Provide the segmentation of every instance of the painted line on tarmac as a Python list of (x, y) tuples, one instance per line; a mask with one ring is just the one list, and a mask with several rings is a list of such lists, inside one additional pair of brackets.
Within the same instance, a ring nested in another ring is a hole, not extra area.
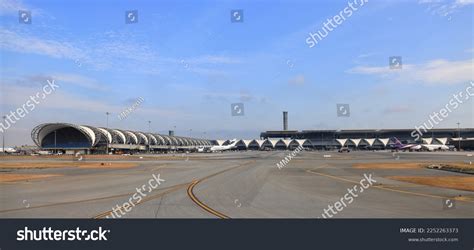
[[(375, 188), (389, 191), (407, 194), (418, 196), (433, 198), (442, 199), (453, 199), (453, 197), (449, 197), (434, 195), (422, 193), (407, 191), (390, 188), (386, 187), (376, 186), (372, 186), (372, 188)], [(311, 170), (307, 170), (307, 172), (330, 178), (335, 179), (342, 181), (359, 184), (359, 182), (344, 178), (327, 174), (319, 173), (320, 172), (315, 172)], [(465, 202), (474, 203), (474, 201), (458, 199), (454, 198), (454, 199), (458, 201)]]
[(193, 192), (193, 188), (201, 181), (199, 180), (195, 180), (189, 186), (187, 190), (187, 193), (188, 195), (192, 200), (195, 203), (200, 207), (206, 211), (222, 219), (229, 219), (230, 217), (222, 213), (215, 210), (203, 203), (195, 196)]
[[(132, 202), (132, 206), (136, 206), (138, 205), (154, 199), (159, 198), (165, 195), (176, 191), (188, 185), (190, 183), (184, 183), (180, 184), (161, 189), (162, 190), (168, 189), (166, 191), (161, 193), (157, 194), (147, 197), (143, 198), (140, 202)], [(104, 212), (93, 217), (93, 219), (100, 219), (112, 214), (113, 212), (113, 210), (109, 210), (109, 211)], [(124, 208), (124, 206), (119, 206), (119, 208)]]
[(194, 187), (201, 182), (205, 180), (226, 172), (230, 171), (234, 169), (249, 165), (256, 162), (254, 159), (253, 161), (249, 161), (238, 165), (218, 172), (200, 179), (198, 180), (193, 181), (189, 186), (187, 190), (188, 195), (194, 203), (206, 211), (222, 219), (230, 219), (231, 217), (224, 214), (208, 206), (204, 203), (199, 200), (195, 195), (193, 191)]
[(128, 193), (126, 194), (120, 194), (111, 196), (94, 198), (89, 199), (72, 201), (56, 203), (51, 204), (47, 204), (35, 206), (17, 208), (4, 210), (0, 211), (0, 213), (12, 212), (15, 211), (28, 210), (41, 208), (58, 206), (67, 205), (78, 203), (82, 203), (96, 201), (104, 200), (129, 196), (134, 194), (132, 193)]

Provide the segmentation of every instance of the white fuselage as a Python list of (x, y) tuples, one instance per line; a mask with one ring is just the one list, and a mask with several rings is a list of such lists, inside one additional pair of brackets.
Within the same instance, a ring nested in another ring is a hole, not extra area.
[(449, 147), (445, 145), (428, 144), (421, 144), (421, 146), (424, 150), (425, 149), (429, 151), (442, 150), (449, 150)]
[(212, 152), (221, 151), (230, 150), (236, 148), (236, 146), (234, 145), (229, 145), (225, 146), (214, 146), (210, 148), (211, 153)]
[(8, 148), (6, 147), (4, 151), (3, 148), (0, 147), (0, 152), (11, 153), (15, 153), (18, 151), (13, 148)]
[(449, 150), (449, 147), (445, 145), (431, 144), (411, 144), (407, 145), (400, 149), (407, 150), (415, 150), (413, 151), (424, 150), (432, 151), (439, 150)]
[(204, 146), (201, 146), (197, 147), (197, 152), (205, 152), (206, 148)]
[(237, 148), (236, 147), (237, 140), (233, 140), (232, 142), (231, 140), (231, 144), (223, 146), (218, 145), (214, 146), (212, 146), (209, 150), (212, 152), (224, 151), (229, 150)]

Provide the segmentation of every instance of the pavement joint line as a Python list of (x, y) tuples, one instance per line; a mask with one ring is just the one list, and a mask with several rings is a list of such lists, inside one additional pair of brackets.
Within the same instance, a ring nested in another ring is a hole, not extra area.
[[(167, 194), (178, 190), (188, 185), (189, 183), (190, 182), (186, 183), (179, 184), (165, 188), (164, 188), (160, 190), (166, 189), (168, 189), (167, 190), (161, 193), (153, 195), (153, 196), (143, 198), (140, 202), (136, 202), (132, 204), (132, 205), (136, 206), (143, 203), (154, 199), (159, 198)], [(113, 210), (109, 210), (93, 217), (93, 219), (100, 219), (105, 217), (108, 215), (112, 214)], [(124, 208), (124, 206), (119, 206), (119, 208)]]
[[(418, 196), (428, 197), (432, 198), (443, 199), (454, 199), (461, 202), (465, 202), (474, 203), (474, 201), (473, 201), (458, 199), (451, 197), (440, 196), (415, 192), (406, 191), (390, 188), (378, 186), (372, 186), (372, 188), (375, 188), (389, 191), (407, 194)], [(356, 183), (358, 184), (359, 182), (340, 177), (335, 176), (312, 171), (313, 170), (307, 170), (307, 172), (335, 179), (343, 181), (352, 183)]]
[(56, 203), (33, 206), (27, 208), (25, 207), (10, 209), (5, 210), (1, 210), (0, 213), (4, 213), (9, 212), (24, 210), (36, 209), (41, 208), (55, 206), (67, 205), (77, 203), (89, 202), (94, 201), (110, 199), (125, 196), (133, 195), (133, 193), (128, 193), (130, 194), (120, 194), (111, 196), (94, 198), (89, 199), (72, 201)]
[[(192, 186), (191, 185), (195, 182), (186, 182), (188, 183), (184, 183), (165, 188), (164, 188), (160, 190), (166, 189), (170, 189), (166, 191), (152, 196), (143, 198), (140, 202), (134, 203), (132, 204), (136, 206), (140, 204), (154, 199), (159, 198), (167, 194), (178, 190), (188, 185)], [(255, 161), (251, 161), (234, 167), (229, 168), (207, 176), (203, 178), (198, 181), (199, 182), (225, 172), (229, 171), (238, 167), (241, 167), (247, 165), (252, 162), (256, 162)], [(109, 210), (93, 217), (94, 219), (98, 219), (103, 218), (109, 215), (113, 212), (113, 210)], [(205, 204), (201, 202), (201, 203), (209, 209), (215, 211), (211, 208), (206, 206)], [(195, 202), (197, 201), (192, 200)], [(218, 214), (219, 212), (216, 211)], [(123, 206), (120, 207), (123, 208)], [(189, 191), (189, 186), (188, 189)]]
[[(63, 202), (48, 204), (41, 205), (28, 207), (29, 208), (23, 207), (4, 210), (1, 210), (0, 213), (5, 213), (9, 212), (25, 210), (32, 209), (36, 209), (40, 208), (56, 206), (67, 205), (77, 203), (89, 202), (94, 201), (104, 200), (121, 197), (126, 196), (130, 196), (134, 194), (135, 193), (128, 193), (124, 194), (120, 194), (109, 196), (93, 198), (81, 200)], [(163, 168), (168, 164), (165, 164), (157, 168), (158, 169)], [(161, 190), (165, 190), (169, 188), (160, 188), (162, 189), (157, 189), (157, 191)], [(99, 175), (93, 174), (95, 175), (93, 176), (101, 176)], [(79, 177), (80, 179), (83, 177)]]

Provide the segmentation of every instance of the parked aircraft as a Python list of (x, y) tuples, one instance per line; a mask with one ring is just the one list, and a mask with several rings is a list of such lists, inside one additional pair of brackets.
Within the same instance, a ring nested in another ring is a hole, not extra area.
[(437, 144), (423, 144), (425, 143), (419, 144), (404, 144), (399, 141), (398, 138), (395, 137), (391, 139), (395, 142), (391, 145), (392, 149), (399, 150), (419, 151), (422, 150), (432, 151), (441, 150), (449, 150), (449, 147), (445, 145)]
[(234, 139), (230, 141), (230, 144), (221, 146), (218, 145), (210, 147), (209, 151), (212, 152), (217, 152), (229, 150), (237, 148), (236, 147), (236, 145), (238, 141), (237, 139)]
[(5, 149), (4, 149), (0, 147), (0, 152), (5, 152), (7, 154), (16, 153), (19, 152), (15, 149), (10, 147), (7, 148), (6, 146)]

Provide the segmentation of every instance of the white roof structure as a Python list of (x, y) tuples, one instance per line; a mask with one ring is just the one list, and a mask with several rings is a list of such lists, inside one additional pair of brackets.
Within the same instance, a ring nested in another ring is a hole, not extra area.
[(378, 138), (379, 141), (385, 146), (387, 146), (390, 140), (389, 138)]
[(168, 136), (168, 137), (170, 140), (172, 144), (172, 145), (177, 146), (179, 145), (179, 142), (176, 137), (172, 136)]
[(422, 141), (426, 143), (427, 144), (432, 144), (433, 140), (433, 138), (422, 138)]
[(173, 143), (170, 137), (166, 135), (161, 135), (162, 139), (163, 139), (164, 145), (173, 145)]
[[(292, 140), (288, 139), (281, 139), (276, 142), (279, 143), (281, 142), (282, 143), (287, 147), (288, 147)], [(275, 143), (274, 146), (276, 145)]]
[(112, 130), (112, 132), (116, 134), (121, 138), (124, 143), (126, 143), (126, 137), (124, 133), (122, 131), (118, 130)]
[(301, 146), (305, 145), (303, 144), (305, 143), (309, 140), (305, 139), (295, 139), (296, 142)]
[(364, 139), (370, 146), (374, 146), (373, 145), (376, 139), (374, 138), (370, 138), (368, 139)]
[(447, 143), (448, 139), (449, 138), (437, 138), (435, 139), (441, 143), (441, 144), (445, 145)]
[(149, 141), (151, 145), (158, 145), (158, 139), (152, 134), (148, 133), (147, 136), (149, 137)]
[(340, 143), (341, 146), (344, 146), (346, 143), (348, 139), (336, 139), (337, 142)]
[[(103, 145), (106, 143), (110, 144), (153, 145), (185, 146), (194, 145), (211, 145), (209, 140), (189, 138), (171, 136), (148, 133), (121, 130), (117, 129), (111, 129), (65, 123), (47, 123), (39, 125), (32, 130), (31, 136), (36, 145), (42, 148), (53, 148), (53, 146), (59, 148), (89, 148), (94, 147), (100, 143)], [(48, 138), (45, 143), (45, 138)]]
[(287, 139), (283, 140), (283, 141), (287, 147), (289, 146), (292, 140), (290, 139)]
[(48, 126), (42, 125), (35, 127), (32, 132), (32, 138), (35, 143), (36, 144), (40, 146), (46, 136), (60, 129), (67, 128), (69, 127), (75, 129), (81, 133), (86, 136), (86, 137), (89, 141), (91, 145), (96, 145), (98, 141), (96, 136), (93, 130), (85, 126), (71, 124), (65, 123), (51, 123), (53, 124), (48, 124)]
[(245, 145), (246, 147), (250, 146), (248, 145), (253, 141), (251, 140), (241, 140)]
[(108, 143), (112, 143), (112, 134), (108, 131), (105, 129), (101, 128), (97, 128), (107, 139)]
[(359, 146), (359, 145), (361, 141), (361, 139), (350, 139), (350, 141), (354, 143), (356, 146), (356, 147)]
[(267, 139), (266, 142), (268, 142), (273, 146), (271, 147), (275, 147), (276, 143), (278, 143), (279, 140), (275, 139)]
[(140, 132), (136, 132), (136, 133), (141, 139), (142, 140), (144, 141), (145, 145), (148, 145), (149, 143), (148, 139), (145, 134), (144, 134)]
[(251, 141), (257, 143), (259, 147), (263, 147), (262, 146), (265, 141), (266, 140), (260, 140), (254, 139), (256, 140)]
[(83, 129), (90, 137), (93, 142), (97, 142), (96, 134), (95, 134), (93, 130), (85, 126), (83, 126), (79, 125), (79, 127)]
[(129, 140), (128, 143), (131, 144), (138, 144), (139, 142), (137, 135), (136, 136), (133, 132), (129, 131), (124, 131), (125, 135), (128, 136)]

